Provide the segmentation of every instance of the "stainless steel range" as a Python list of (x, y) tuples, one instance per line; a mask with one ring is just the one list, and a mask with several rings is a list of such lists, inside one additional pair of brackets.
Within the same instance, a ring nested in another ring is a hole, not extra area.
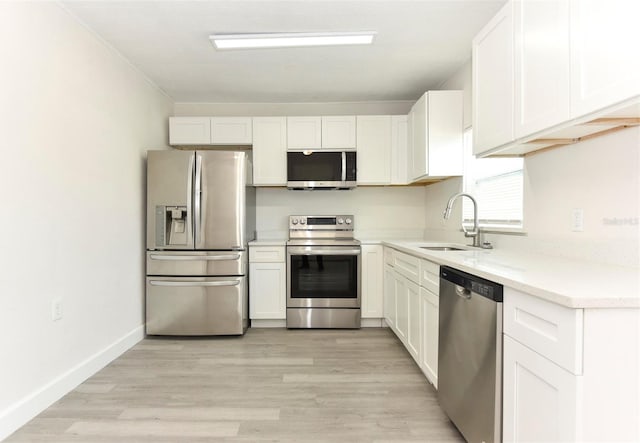
[(354, 215), (318, 216), (295, 215), (289, 217), (289, 239), (287, 246), (287, 328), (359, 328), (361, 315), (361, 251), (360, 242), (353, 237), (354, 229)]

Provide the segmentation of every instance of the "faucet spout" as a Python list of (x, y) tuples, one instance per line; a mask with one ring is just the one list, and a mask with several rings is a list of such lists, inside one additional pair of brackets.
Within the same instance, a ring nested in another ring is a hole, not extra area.
[(473, 237), (473, 247), (481, 247), (480, 237), (480, 233), (478, 219), (478, 206), (476, 201), (474, 197), (469, 194), (465, 193), (457, 193), (450, 198), (443, 214), (444, 219), (449, 219), (451, 214), (454, 203), (458, 198), (465, 197), (469, 198), (473, 204), (473, 212), (474, 216), (473, 223), (473, 230), (468, 230), (463, 223), (462, 227), (465, 237)]

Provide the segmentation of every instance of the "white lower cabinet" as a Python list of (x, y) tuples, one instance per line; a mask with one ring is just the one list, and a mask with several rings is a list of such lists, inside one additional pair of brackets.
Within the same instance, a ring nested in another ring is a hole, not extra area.
[(383, 318), (383, 271), (383, 247), (380, 245), (361, 245), (362, 270), (361, 279), (362, 284), (361, 299), (361, 318)]
[(249, 279), (249, 312), (251, 320), (286, 320), (286, 274), (284, 246), (257, 246), (250, 248)]
[(521, 441), (558, 442), (576, 441), (576, 409), (578, 377), (516, 341), (508, 336), (504, 336), (503, 384), (504, 388), (503, 399), (503, 438), (504, 442)]
[(421, 286), (420, 291), (420, 313), (421, 317), (420, 322), (421, 330), (420, 334), (421, 338), (420, 367), (429, 381), (437, 388), (438, 354), (438, 338), (439, 316), (439, 296)]
[(437, 293), (439, 289), (438, 277), (439, 265), (435, 263), (386, 247), (384, 253), (385, 258), (384, 277), (384, 317), (387, 324), (400, 339), (410, 354), (424, 373), (430, 383), (437, 387), (439, 299)]

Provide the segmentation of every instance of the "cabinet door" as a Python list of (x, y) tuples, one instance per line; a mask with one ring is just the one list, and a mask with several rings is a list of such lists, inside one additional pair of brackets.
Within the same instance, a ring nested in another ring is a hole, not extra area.
[(427, 94), (424, 94), (414, 105), (411, 109), (409, 116), (411, 127), (411, 155), (409, 156), (412, 160), (410, 177), (412, 181), (427, 175), (428, 171), (427, 140)]
[(250, 263), (249, 284), (249, 297), (250, 319), (286, 319), (286, 275), (284, 263)]
[(407, 279), (396, 272), (394, 272), (395, 291), (396, 301), (396, 326), (395, 331), (398, 336), (405, 345), (406, 347), (409, 324), (408, 311), (409, 308), (408, 291), (407, 285), (409, 282)]
[(321, 117), (287, 117), (287, 143), (288, 149), (322, 149)]
[(394, 330), (396, 329), (396, 304), (395, 281), (393, 267), (385, 265), (384, 270), (384, 317), (388, 326)]
[(420, 324), (421, 320), (420, 309), (420, 287), (414, 282), (407, 281), (406, 284), (408, 319), (407, 336), (406, 347), (418, 365), (420, 364), (421, 356), (420, 357), (421, 345), (421, 331)]
[(207, 145), (211, 144), (211, 122), (210, 117), (170, 117), (169, 122), (169, 145)]
[(383, 247), (380, 245), (361, 245), (362, 269), (362, 318), (383, 318)]
[(421, 333), (422, 346), (420, 356), (420, 366), (429, 381), (437, 388), (438, 350), (439, 303), (439, 299), (437, 295), (426, 289), (421, 287), (420, 292)]
[(504, 339), (503, 386), (503, 441), (538, 441), (542, 442), (577, 441), (576, 427), (577, 395), (577, 377), (516, 341), (505, 335)]
[(426, 145), (423, 149), (426, 153), (425, 172), (430, 177), (442, 177), (462, 175), (463, 171), (463, 95), (462, 91), (428, 91), (427, 96), (427, 109), (426, 114), (427, 118), (426, 129)]
[(575, 118), (635, 96), (640, 95), (640, 58), (638, 54), (638, 43), (640, 39), (640, 27), (638, 21), (640, 14), (640, 3), (636, 0), (612, 0), (608, 1), (580, 0), (572, 0), (570, 6), (571, 50), (571, 116)]
[(392, 143), (391, 116), (357, 116), (356, 124), (357, 130), (357, 180), (358, 184), (391, 184), (391, 149)]
[(252, 144), (252, 119), (249, 117), (211, 117), (211, 140), (213, 144), (248, 145)]
[(569, 0), (524, 1), (519, 0), (514, 3), (515, 39), (515, 138), (523, 137), (560, 123), (569, 119)]
[(407, 166), (408, 144), (408, 136), (409, 132), (408, 123), (408, 116), (402, 115), (395, 115), (391, 117), (391, 184), (405, 185), (409, 183)]
[(253, 119), (253, 165), (254, 185), (259, 186), (282, 186), (286, 185), (287, 179), (287, 173), (286, 168), (287, 164), (286, 153), (287, 148), (286, 117), (257, 117)]
[(472, 76), (473, 110), (472, 115), (473, 125), (473, 153), (477, 155), (514, 140), (514, 86), (513, 67), (514, 63), (512, 2), (508, 1), (498, 13), (480, 32), (474, 39), (472, 45), (472, 55), (473, 59)]
[(323, 149), (356, 149), (356, 120), (355, 116), (329, 116), (321, 118), (322, 136), (321, 144)]

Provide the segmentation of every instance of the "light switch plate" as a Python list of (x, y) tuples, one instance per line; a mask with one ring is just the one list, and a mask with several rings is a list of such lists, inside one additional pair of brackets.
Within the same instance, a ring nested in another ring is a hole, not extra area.
[(584, 232), (584, 210), (581, 208), (576, 208), (572, 210), (572, 232)]

